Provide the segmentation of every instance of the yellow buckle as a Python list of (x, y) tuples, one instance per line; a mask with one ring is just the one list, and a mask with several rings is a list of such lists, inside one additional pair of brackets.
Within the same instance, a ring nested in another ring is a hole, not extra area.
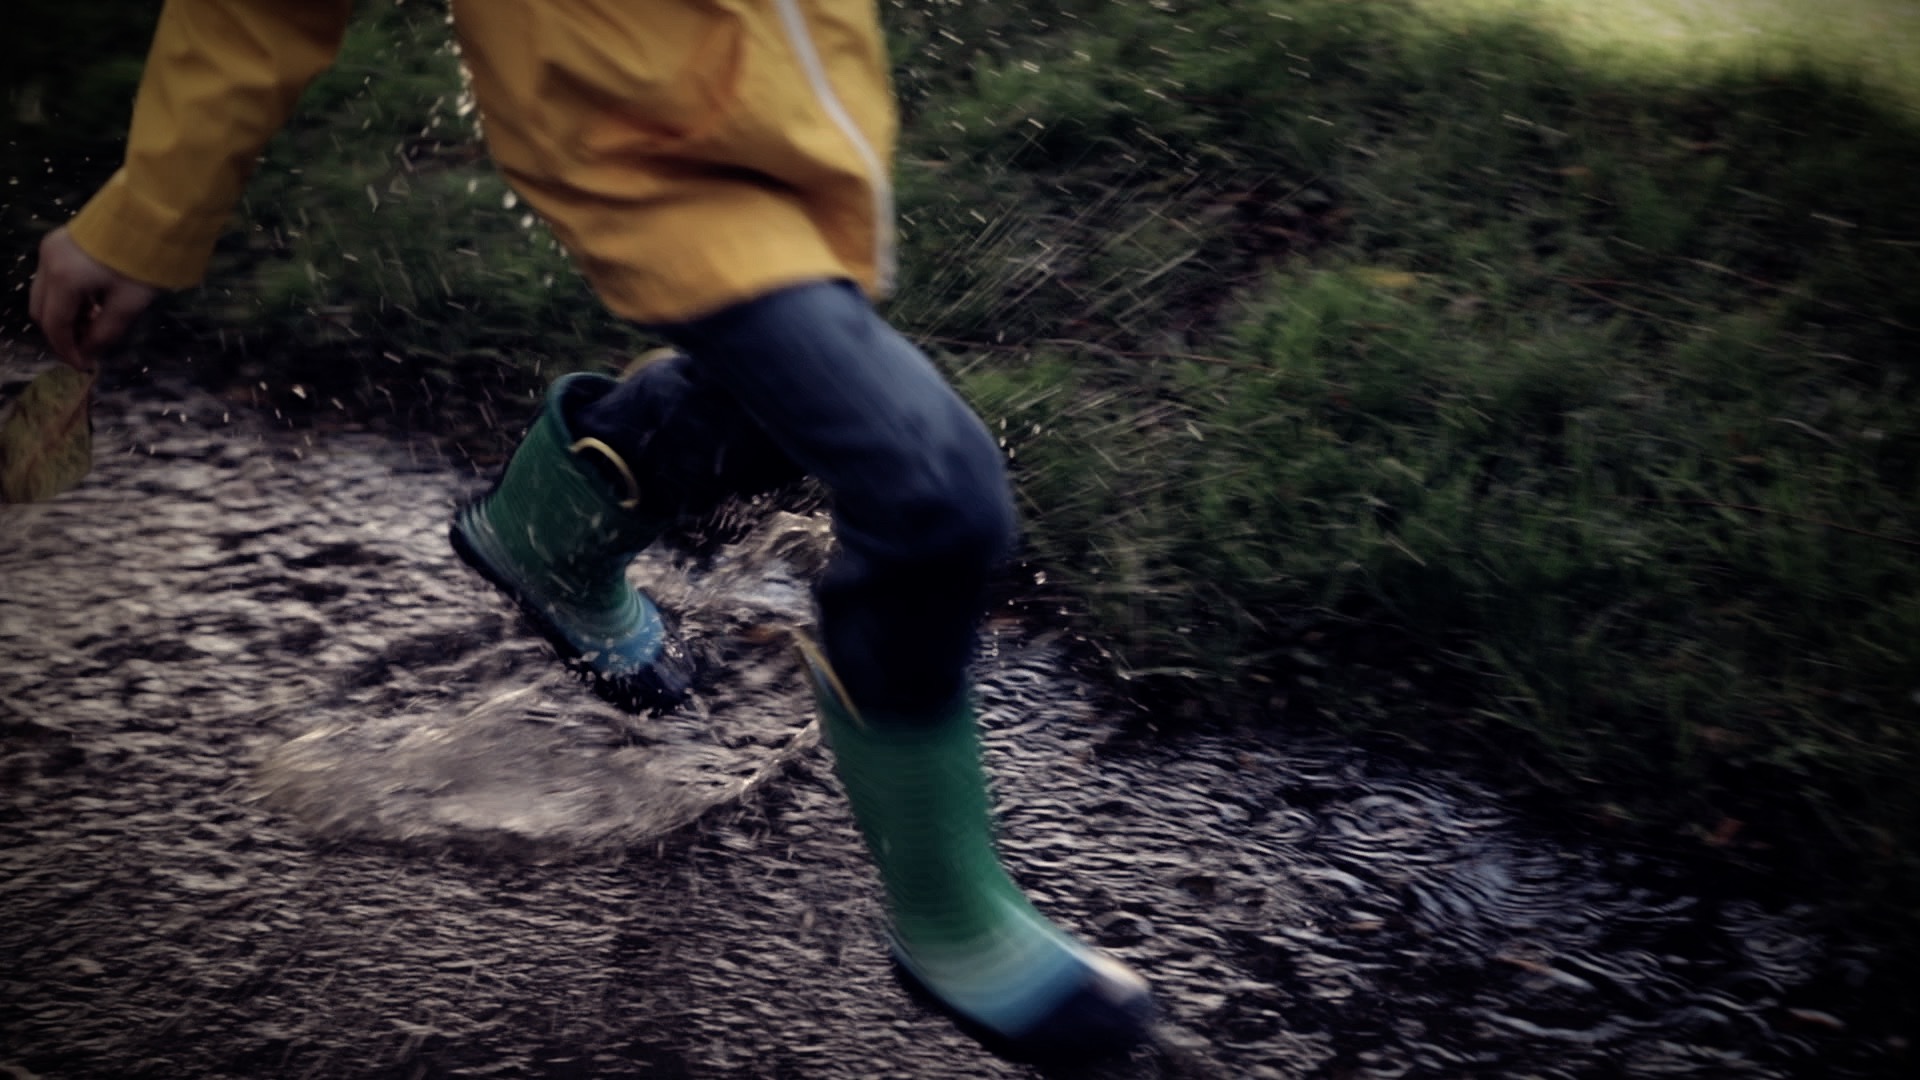
[(843, 707), (849, 719), (859, 728), (864, 729), (868, 726), (825, 656), (822, 648), (807, 635), (794, 628), (790, 633), (805, 662), (818, 678), (824, 681), (828, 690)]
[(607, 444), (596, 438), (581, 438), (569, 447), (569, 453), (579, 454), (583, 449), (597, 451), (611, 463), (622, 477), (629, 493), (629, 497), (618, 504), (624, 509), (633, 510), (639, 506), (641, 492), (637, 480), (620, 455)]

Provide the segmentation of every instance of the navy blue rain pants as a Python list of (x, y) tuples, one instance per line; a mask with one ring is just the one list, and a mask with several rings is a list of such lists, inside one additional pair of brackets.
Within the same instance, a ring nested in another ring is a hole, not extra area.
[(832, 497), (836, 552), (816, 588), (822, 645), (848, 693), (861, 709), (906, 718), (944, 712), (963, 693), (988, 581), (1010, 551), (1016, 523), (1002, 454), (989, 431), (926, 357), (879, 316), (856, 287), (844, 282), (816, 282), (787, 288), (691, 322), (654, 328), (686, 355), (644, 369), (574, 418), (577, 431), (602, 438), (621, 452), (647, 489), (676, 500), (684, 513), (701, 513), (729, 494), (753, 494), (807, 473), (821, 481)]

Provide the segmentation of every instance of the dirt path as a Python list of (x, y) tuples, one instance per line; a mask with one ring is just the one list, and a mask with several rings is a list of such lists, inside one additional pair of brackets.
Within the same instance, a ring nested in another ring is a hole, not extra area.
[[(821, 749), (782, 630), (807, 618), (804, 583), (827, 543), (820, 520), (774, 514), (709, 560), (651, 556), (635, 572), (678, 612), (714, 671), (695, 706), (657, 721), (621, 717), (567, 680), (444, 545), (447, 512), (473, 482), (421, 439), (286, 432), (185, 386), (147, 386), (100, 402), (97, 470), (84, 487), (50, 504), (0, 510), (0, 1077), (998, 1077), (1031, 1073), (989, 1056), (894, 985), (884, 959), (875, 886)], [(981, 662), (980, 691), (1010, 861), (1044, 908), (1134, 962), (1156, 982), (1166, 1015), (1160, 1043), (1100, 1072), (1114, 1077), (1755, 1076), (1892, 1074), (1898, 1049), (1854, 1024), (1852, 992), (1871, 958), (1826, 946), (1807, 912), (1700, 894), (1678, 870), (1532, 833), (1489, 793), (1329, 745), (1247, 735), (1128, 736), (1102, 715), (1044, 638), (997, 623)]]

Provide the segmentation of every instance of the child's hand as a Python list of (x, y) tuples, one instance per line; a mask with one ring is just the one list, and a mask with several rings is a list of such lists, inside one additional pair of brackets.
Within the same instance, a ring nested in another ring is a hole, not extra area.
[(134, 318), (150, 304), (160, 290), (135, 280), (99, 262), (79, 247), (63, 227), (48, 234), (40, 245), (40, 262), (30, 292), (30, 313), (58, 358), (83, 371), (94, 370), (98, 354), (115, 343), (126, 333)]

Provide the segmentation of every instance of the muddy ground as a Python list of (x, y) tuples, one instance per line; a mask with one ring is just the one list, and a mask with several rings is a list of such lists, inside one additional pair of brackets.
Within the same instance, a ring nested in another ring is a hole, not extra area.
[[(893, 982), (881, 940), (877, 888), (817, 737), (786, 634), (810, 618), (804, 585), (830, 541), (822, 518), (762, 510), (712, 553), (651, 552), (634, 575), (680, 615), (708, 670), (695, 703), (666, 718), (624, 717), (557, 671), (544, 650), (446, 547), (444, 522), (480, 479), (431, 439), (340, 425), (296, 429), (181, 380), (143, 379), (104, 393), (96, 410), (99, 461), (85, 485), (51, 503), (0, 509), (0, 1076), (23, 1077), (1016, 1077), (1034, 1070), (993, 1058)], [(1268, 732), (1158, 732), (1105, 706), (1044, 628), (996, 617), (979, 663), (979, 694), (1010, 864), (1044, 909), (1132, 962), (1156, 984), (1164, 1015), (1156, 1043), (1092, 1073), (1112, 1077), (1756, 1077), (1897, 1075), (1911, 1065), (1901, 1038), (1865, 1021), (1872, 950), (1832, 938), (1815, 910), (1723, 893), (1686, 867), (1533, 827), (1490, 790), (1335, 743)]]

